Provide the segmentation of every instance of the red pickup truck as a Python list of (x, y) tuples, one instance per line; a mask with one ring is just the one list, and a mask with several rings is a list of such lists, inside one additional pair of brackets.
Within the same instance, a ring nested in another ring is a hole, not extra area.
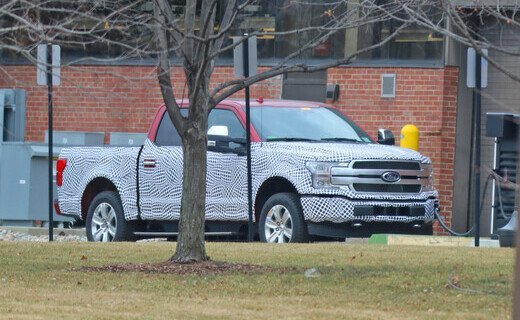
[[(414, 151), (393, 146), (393, 139), (384, 136), (376, 143), (351, 120), (333, 107), (321, 103), (297, 101), (267, 100), (251, 104), (252, 166), (254, 217), (260, 241), (281, 243), (307, 241), (311, 235), (342, 237), (365, 235), (377, 232), (431, 233), (434, 214), (438, 207), (437, 192), (433, 185), (432, 165), (429, 159)], [(83, 147), (62, 149), (57, 166), (58, 199), (56, 205), (59, 212), (85, 222), (88, 239), (92, 241), (118, 241), (133, 240), (140, 237), (174, 237), (177, 233), (177, 223), (179, 219), (182, 187), (182, 151), (181, 142), (163, 106), (159, 108), (144, 144), (139, 147)], [(241, 234), (246, 230), (248, 218), (245, 143), (245, 118), (244, 105), (238, 101), (222, 101), (209, 115), (206, 210), (206, 229), (209, 234)]]

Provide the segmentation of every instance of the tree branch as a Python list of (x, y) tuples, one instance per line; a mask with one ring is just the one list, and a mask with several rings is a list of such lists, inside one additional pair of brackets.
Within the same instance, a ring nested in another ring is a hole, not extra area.
[[(246, 87), (253, 84), (276, 76), (288, 72), (300, 71), (303, 72), (312, 72), (322, 70), (341, 65), (350, 64), (352, 59), (358, 55), (382, 46), (390, 41), (397, 36), (399, 32), (409, 26), (408, 24), (404, 24), (398, 28), (389, 36), (382, 41), (378, 43), (360, 50), (359, 50), (345, 58), (316, 66), (309, 66), (305, 64), (298, 64), (290, 66), (280, 66), (244, 79), (237, 79), (223, 83), (217, 87), (211, 92), (211, 96), (214, 100), (217, 103), (225, 99)], [(232, 87), (219, 94), (220, 91), (231, 86)]]
[(158, 60), (157, 75), (162, 95), (170, 118), (175, 127), (180, 135), (184, 134), (186, 127), (185, 121), (180, 111), (180, 108), (175, 99), (170, 76), (170, 67), (168, 53), (168, 46), (167, 35), (163, 27), (165, 22), (165, 18), (162, 12), (164, 10), (160, 10), (160, 6), (164, 4), (164, 0), (156, 0), (156, 5), (154, 8), (154, 13), (156, 21), (157, 21), (155, 31), (157, 44), (160, 49)]

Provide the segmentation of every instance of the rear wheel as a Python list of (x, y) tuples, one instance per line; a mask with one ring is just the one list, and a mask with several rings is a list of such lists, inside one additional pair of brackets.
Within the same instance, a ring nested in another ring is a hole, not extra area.
[(131, 241), (135, 240), (133, 224), (125, 220), (121, 201), (117, 193), (113, 191), (105, 191), (98, 194), (91, 203), (87, 214), (86, 225), (86, 230), (88, 241), (103, 242), (126, 241)]
[(301, 242), (308, 242), (308, 234), (306, 224), (303, 217), (303, 212), (298, 195), (291, 193), (279, 193), (270, 197), (263, 206), (260, 217), (259, 230), (259, 235), (262, 242), (276, 243)]

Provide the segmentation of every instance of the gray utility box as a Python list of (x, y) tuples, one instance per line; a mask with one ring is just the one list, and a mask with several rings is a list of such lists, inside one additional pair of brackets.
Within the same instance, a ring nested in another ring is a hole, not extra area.
[[(104, 141), (104, 132), (92, 132), (70, 131), (53, 131), (53, 145), (70, 146), (96, 146), (103, 145)], [(45, 143), (48, 143), (48, 132), (46, 129), (45, 134)]]
[[(26, 93), (23, 89), (0, 89), (0, 142), (7, 141), (24, 141), (25, 125), (25, 115)], [(0, 143), (0, 159), (2, 156), (2, 147)]]
[(4, 128), (0, 132), (0, 142), (5, 141), (24, 141), (25, 123), (25, 110), (26, 94), (24, 90), (20, 89), (0, 89), (0, 127)]
[(110, 140), (109, 144), (113, 146), (139, 146), (143, 145), (147, 137), (147, 133), (136, 133), (116, 132), (111, 132), (110, 135)]
[[(48, 221), (48, 146), (44, 144), (34, 144), (19, 142), (3, 142), (1, 147), (3, 148), (3, 154), (0, 160), (0, 224), (5, 225), (16, 225), (31, 226), (35, 220), (44, 221)], [(58, 216), (54, 212), (54, 218), (56, 222), (65, 221), (72, 221), (72, 219)], [(55, 159), (59, 154), (61, 148), (54, 146), (53, 153)], [(54, 184), (54, 195), (56, 196), (56, 187)]]

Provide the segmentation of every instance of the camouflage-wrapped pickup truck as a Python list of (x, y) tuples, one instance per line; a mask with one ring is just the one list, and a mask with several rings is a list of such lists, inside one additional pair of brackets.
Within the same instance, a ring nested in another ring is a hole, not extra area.
[[(380, 232), (430, 234), (435, 213), (438, 207), (437, 192), (434, 187), (431, 161), (417, 152), (393, 146), (393, 137), (388, 137), (389, 131), (383, 130), (377, 144), (352, 121), (336, 109), (322, 103), (278, 100), (259, 101), (251, 104), (252, 167), (254, 218), (260, 241), (283, 243), (307, 241), (311, 235), (335, 237), (357, 236)], [(87, 236), (90, 241), (122, 241), (145, 237), (174, 237), (177, 233), (181, 199), (183, 162), (181, 142), (163, 106), (159, 108), (146, 140), (141, 147), (84, 147), (63, 149), (57, 164), (58, 199), (55, 206), (61, 214), (71, 216), (86, 223)], [(206, 230), (208, 234), (243, 234), (248, 222), (246, 157), (244, 151), (245, 131), (245, 110), (241, 101), (224, 101), (211, 111), (209, 118), (207, 165)]]

